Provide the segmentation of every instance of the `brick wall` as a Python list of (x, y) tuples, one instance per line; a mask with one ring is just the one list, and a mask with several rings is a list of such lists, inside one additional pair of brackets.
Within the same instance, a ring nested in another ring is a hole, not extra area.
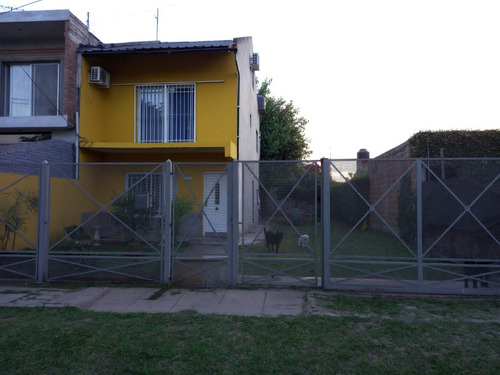
[[(5, 45), (0, 50), (0, 88), (6, 83), (1, 81), (4, 76), (1, 62), (38, 60), (61, 61), (61, 77), (60, 114), (67, 116), (68, 124), (68, 130), (58, 130), (57, 135), (53, 134), (53, 141), (33, 142), (23, 142), (15, 144), (0, 144), (0, 163), (10, 164), (15, 163), (19, 164), (26, 163), (40, 163), (44, 160), (71, 163), (75, 162), (76, 151), (74, 146), (76, 134), (73, 129), (75, 125), (78, 108), (78, 89), (77, 84), (78, 64), (76, 51), (80, 44), (88, 44), (95, 45), (100, 42), (93, 34), (89, 33), (86, 25), (69, 12), (69, 17), (64, 23), (64, 31), (60, 36), (51, 40), (43, 40), (35, 43), (30, 38)], [(24, 173), (27, 169), (20, 166), (9, 165), (8, 167), (3, 166), (2, 171), (14, 171)], [(0, 100), (0, 114), (3, 114), (3, 104)], [(56, 140), (55, 138), (63, 138), (67, 141)], [(36, 129), (32, 129), (31, 133), (37, 133)], [(18, 132), (24, 132), (21, 127)]]
[(76, 51), (80, 44), (98, 45), (99, 41), (94, 35), (89, 32), (86, 26), (76, 17), (70, 13), (70, 19), (65, 24), (65, 31), (64, 38), (65, 42), (64, 49), (64, 55), (62, 63), (63, 71), (63, 88), (62, 113), (68, 114), (68, 120), (73, 127), (75, 123), (75, 114), (78, 109), (78, 95), (77, 78), (78, 72), (77, 55)]
[[(48, 140), (36, 142), (24, 142), (0, 145), (0, 172), (6, 173), (27, 174), (38, 174), (38, 168), (44, 160), (54, 163), (74, 163), (74, 159), (75, 151), (73, 143), (59, 140)], [(71, 177), (75, 174), (73, 166), (66, 166), (63, 168), (57, 168), (53, 175), (57, 177)]]
[[(368, 166), (368, 173), (370, 180), (370, 202), (373, 206), (401, 176), (404, 172), (413, 162), (404, 160), (393, 160), (400, 159), (410, 158), (410, 144), (406, 142), (390, 150), (374, 159), (370, 159)], [(388, 225), (388, 227), (376, 214), (370, 214), (370, 228), (384, 232), (390, 232), (389, 227), (398, 232), (398, 202), (399, 184), (396, 184), (376, 206), (376, 211), (381, 215)], [(415, 184), (415, 169), (413, 168), (410, 173), (412, 177), (412, 184)]]

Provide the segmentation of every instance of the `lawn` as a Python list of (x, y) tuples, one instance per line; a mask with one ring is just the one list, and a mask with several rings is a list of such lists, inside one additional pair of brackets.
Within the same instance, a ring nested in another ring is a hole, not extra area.
[[(288, 222), (280, 218), (273, 220), (268, 226), (268, 230), (274, 231), (278, 230), (284, 234), (280, 246), (279, 253), (269, 252), (261, 234), (262, 239), (244, 247), (244, 274), (257, 276), (272, 275), (271, 269), (279, 271), (286, 270), (285, 273), (291, 276), (308, 278), (319, 275), (322, 260), (320, 240), (321, 236), (321, 228), (313, 223), (306, 223), (292, 228)], [(331, 258), (336, 257), (343, 259), (373, 261), (370, 257), (377, 257), (379, 262), (383, 263), (382, 267), (393, 267), (386, 259), (392, 257), (403, 259), (407, 262), (417, 263), (412, 255), (398, 239), (391, 235), (356, 228), (350, 233), (352, 226), (342, 223), (336, 223), (331, 226), (331, 247), (332, 251)], [(331, 274), (337, 277), (354, 277), (361, 272), (332, 267)], [(309, 248), (300, 247), (298, 243), (298, 233), (309, 235)], [(416, 272), (406, 271), (397, 276), (407, 279), (417, 279)], [(361, 264), (370, 272), (376, 271), (376, 266)]]
[(123, 314), (88, 312), (72, 308), (56, 309), (34, 308), (0, 308), (0, 373), (5, 374), (302, 374), (411, 374), (415, 373), (438, 374), (498, 374), (500, 370), (500, 301), (491, 299), (476, 300), (466, 299), (436, 299), (417, 297), (345, 295), (319, 292), (315, 297), (320, 300), (322, 311), (331, 315), (268, 318), (203, 315), (192, 312), (169, 314)]

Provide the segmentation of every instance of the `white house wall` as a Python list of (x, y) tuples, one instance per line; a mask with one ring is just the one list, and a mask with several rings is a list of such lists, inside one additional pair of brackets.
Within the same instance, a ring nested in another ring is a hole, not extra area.
[[(251, 37), (235, 38), (237, 45), (237, 52), (236, 56), (239, 73), (239, 118), (238, 159), (243, 161), (260, 160), (260, 127), (257, 98), (257, 88), (255, 80), (255, 73), (250, 68), (250, 60), (254, 52), (253, 45)], [(239, 223), (245, 223), (245, 227), (240, 227), (240, 231), (247, 232), (252, 230), (258, 223), (258, 209), (257, 205), (258, 199), (257, 195), (258, 187), (258, 182), (253, 175), (247, 171), (243, 171), (241, 164), (239, 164), (238, 178), (240, 194), (238, 194), (239, 204)], [(258, 164), (253, 173), (258, 177)], [(245, 179), (242, 177), (245, 173)]]

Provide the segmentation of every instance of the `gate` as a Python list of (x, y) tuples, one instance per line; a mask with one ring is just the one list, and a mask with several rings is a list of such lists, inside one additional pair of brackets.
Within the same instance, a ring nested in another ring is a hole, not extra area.
[(255, 285), (323, 287), (328, 289), (500, 295), (500, 158), (470, 159), (379, 159), (303, 161), (237, 161), (230, 163), (100, 163), (21, 165), (0, 165), (0, 280), (137, 282), (147, 282), (202, 286)]
[(165, 265), (165, 241), (168, 237), (165, 231), (165, 200), (166, 172), (169, 164), (158, 164), (87, 163), (74, 166), (50, 164), (50, 182), (47, 186), (50, 197), (50, 234), (42, 245), (41, 254), (46, 245), (46, 269), (42, 271), (47, 281), (53, 282), (66, 280), (115, 282), (132, 281), (163, 282), (166, 276)]
[(174, 163), (173, 172), (173, 222), (172, 233), (173, 237), (172, 246), (172, 282), (176, 284), (183, 284), (203, 286), (220, 286), (236, 284), (237, 272), (235, 264), (236, 256), (234, 252), (237, 229), (237, 214), (234, 202), (237, 197), (235, 193), (238, 181), (234, 181), (236, 164), (230, 163)]
[(364, 161), (329, 160), (323, 170), (322, 200), (324, 212), (330, 212), (323, 217), (322, 228), (325, 251), (323, 255), (325, 287), (334, 289), (375, 290), (414, 292), (498, 294), (500, 283), (500, 163), (498, 159), (372, 159)]
[(320, 269), (318, 239), (318, 178), (319, 164), (315, 161), (290, 161), (286, 162), (263, 161), (259, 162), (240, 162), (242, 186), (240, 272), (242, 284), (291, 285), (317, 287)]

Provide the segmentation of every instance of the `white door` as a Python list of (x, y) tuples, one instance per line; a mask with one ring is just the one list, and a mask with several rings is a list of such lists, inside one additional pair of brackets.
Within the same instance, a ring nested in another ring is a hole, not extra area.
[(205, 214), (203, 218), (203, 233), (209, 233), (217, 232), (220, 233), (227, 233), (227, 173), (212, 173), (206, 172), (204, 178), (204, 199), (205, 205), (204, 210)]

